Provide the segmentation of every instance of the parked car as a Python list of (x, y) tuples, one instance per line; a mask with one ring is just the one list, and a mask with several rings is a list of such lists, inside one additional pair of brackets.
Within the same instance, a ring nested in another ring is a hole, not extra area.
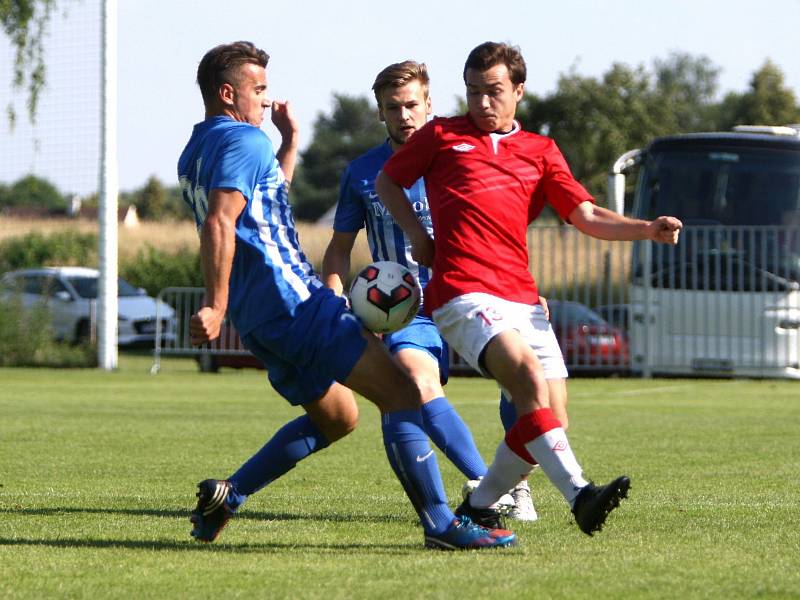
[(611, 304), (595, 307), (592, 309), (609, 323), (613, 326), (624, 331), (627, 339), (627, 330), (629, 326), (628, 322), (631, 304)]
[(629, 345), (624, 331), (610, 324), (593, 310), (581, 303), (570, 301), (561, 301), (548, 298), (548, 304), (550, 312), (550, 320), (570, 372), (623, 373), (628, 371), (630, 360)]
[[(91, 338), (93, 325), (96, 319), (96, 301), (98, 294), (99, 271), (81, 267), (46, 267), (42, 268), (17, 270), (4, 274), (0, 282), (4, 295), (17, 294), (25, 308), (29, 308), (45, 302), (52, 317), (52, 324), (56, 337), (61, 340), (74, 343)], [(174, 339), (175, 332), (174, 311), (170, 306), (147, 295), (145, 291), (119, 278), (118, 283), (118, 342), (120, 346), (151, 345), (155, 342), (157, 306), (161, 323), (162, 339)]]

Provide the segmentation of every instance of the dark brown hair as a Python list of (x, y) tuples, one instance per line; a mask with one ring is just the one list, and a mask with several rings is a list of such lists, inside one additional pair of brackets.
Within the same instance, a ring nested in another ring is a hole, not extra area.
[(526, 81), (526, 65), (518, 47), (503, 43), (485, 42), (471, 51), (466, 61), (463, 73), (463, 77), (466, 83), (466, 73), (469, 68), (478, 71), (484, 71), (499, 64), (506, 64), (512, 84), (517, 85)]
[(205, 105), (209, 106), (215, 102), (216, 95), (220, 87), (225, 83), (236, 84), (237, 70), (242, 64), (255, 64), (266, 68), (270, 56), (250, 42), (244, 41), (239, 41), (233, 43), (220, 45), (208, 51), (201, 60), (197, 72), (197, 80)]
[(410, 60), (406, 61), (392, 64), (383, 69), (377, 76), (372, 87), (377, 102), (380, 108), (381, 102), (381, 95), (384, 90), (390, 87), (395, 88), (405, 85), (415, 80), (419, 80), (426, 99), (428, 97), (429, 79), (426, 64)]

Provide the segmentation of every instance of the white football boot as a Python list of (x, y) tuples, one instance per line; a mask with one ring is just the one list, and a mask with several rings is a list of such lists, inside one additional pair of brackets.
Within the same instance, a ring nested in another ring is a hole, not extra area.
[(529, 522), (538, 520), (538, 515), (533, 503), (529, 486), (527, 480), (523, 480), (518, 484), (509, 492), (513, 501), (513, 505), (508, 512), (508, 517), (515, 520)]

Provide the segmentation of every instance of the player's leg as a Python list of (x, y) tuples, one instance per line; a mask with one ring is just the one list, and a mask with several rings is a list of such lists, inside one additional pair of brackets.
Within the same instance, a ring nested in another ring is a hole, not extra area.
[[(534, 504), (529, 475), (508, 491), (514, 504), (507, 515), (512, 519), (528, 522), (538, 520), (538, 514)], [(566, 382), (563, 378), (547, 379), (551, 409), (566, 431), (568, 420), (566, 408), (567, 401)], [(506, 432), (510, 430), (516, 422), (517, 418), (516, 410), (507, 393), (501, 392), (499, 407), (501, 421)]]
[[(564, 430), (551, 408), (547, 378), (540, 356), (547, 366), (550, 378), (557, 377), (559, 368), (566, 378), (563, 359), (547, 319), (535, 318), (533, 307), (508, 302), (486, 294), (474, 293), (455, 298), (434, 312), (434, 319), (442, 334), (458, 353), (474, 367), (493, 377), (511, 396), (518, 418), (498, 447), (492, 464), (482, 482), (469, 500), (458, 509), (467, 513), (470, 508), (490, 505), (529, 474), (535, 463), (539, 463), (547, 476), (562, 493), (575, 512), (582, 530), (588, 533), (599, 528), (608, 513), (626, 493), (629, 482), (623, 477), (598, 491), (582, 477), (582, 471), (571, 450)], [(584, 490), (588, 490), (579, 503), (576, 499)]]
[[(550, 402), (550, 407), (557, 419), (561, 422), (564, 429), (568, 429), (568, 418), (567, 407), (568, 399), (566, 383), (565, 379), (560, 378), (554, 379), (547, 379), (548, 390), (548, 394)], [(500, 419), (506, 432), (516, 423), (517, 418), (517, 412), (515, 407), (509, 396), (505, 391), (501, 391), (499, 406)]]
[(358, 408), (351, 391), (334, 381), (332, 386), (328, 378), (319, 378), (280, 358), (265, 345), (257, 331), (244, 337), (243, 341), (251, 352), (264, 362), (274, 388), (294, 405), (303, 407), (307, 413), (286, 423), (252, 456), (229, 477), (222, 480), (208, 479), (198, 484), (198, 504), (190, 519), (194, 525), (192, 535), (200, 541), (214, 541), (231, 516), (236, 512), (249, 496), (285, 474), (296, 466), (298, 462), (325, 448), (354, 429), (358, 419)]
[(420, 517), (425, 533), (439, 534), (449, 527), (454, 517), (448, 506), (435, 455), (430, 446), (423, 426), (420, 391), (408, 375), (393, 361), (381, 342), (375, 336), (365, 333), (368, 346), (344, 383), (374, 403), (380, 409), (385, 449), (390, 463)]
[(256, 492), (294, 468), (297, 463), (314, 453), (325, 448), (354, 430), (358, 421), (358, 408), (351, 391), (338, 383), (334, 383), (319, 399), (300, 405), (307, 413), (287, 423), (253, 456), (246, 462), (228, 479), (234, 486), (235, 491), (245, 497)]
[(427, 317), (418, 316), (408, 326), (397, 332), (384, 336), (384, 343), (397, 362), (407, 371), (420, 390), (422, 403), (422, 414), (425, 431), (433, 442), (458, 469), (470, 480), (476, 480), (486, 473), (486, 465), (476, 446), (471, 432), (447, 398), (443, 386), (447, 382), (449, 366), (449, 350), (434, 323)]
[[(496, 455), (497, 468), (490, 468), (491, 476), (484, 480), (473, 500), (476, 506), (492, 501), (491, 497), (504, 488), (505, 478), (514, 476), (524, 465), (515, 463), (517, 457), (527, 464), (535, 465), (538, 461), (522, 443), (513, 445), (515, 457), (510, 454), (508, 446), (517, 436), (521, 422), (528, 422), (530, 414), (542, 415), (549, 414), (557, 424), (554, 409), (562, 415), (566, 405), (565, 386), (562, 381), (567, 374), (561, 353), (549, 322), (540, 306), (528, 306), (488, 297), (480, 299), (481, 314), (492, 315), (492, 319), (475, 319), (474, 322), (482, 325), (482, 330), (467, 337), (478, 341), (478, 348), (483, 343), (478, 360), (482, 369), (496, 379), (507, 397), (513, 402), (513, 407), (507, 405), (502, 415), (507, 434)], [(509, 487), (516, 487), (517, 481)]]
[[(518, 469), (514, 463), (515, 458), (525, 462), (532, 460), (541, 465), (543, 471), (562, 494), (570, 506), (582, 531), (590, 535), (601, 528), (607, 516), (627, 494), (630, 482), (624, 475), (605, 486), (594, 487), (583, 476), (582, 470), (572, 451), (564, 429), (551, 408), (550, 385), (545, 384), (546, 398), (540, 396), (542, 389), (536, 380), (530, 385), (520, 385), (516, 378), (527, 372), (544, 376), (544, 370), (539, 359), (521, 336), (515, 332), (502, 332), (485, 349), (485, 366), (510, 393), (519, 417), (497, 449), (495, 460), (483, 481), (495, 483), (496, 490), (482, 484), (478, 490), (495, 494), (503, 490), (506, 481), (513, 480)], [(552, 388), (564, 409), (566, 404), (565, 388), (555, 383)], [(536, 395), (526, 396), (532, 389)]]
[(448, 506), (436, 458), (423, 427), (420, 392), (408, 374), (391, 358), (383, 344), (372, 335), (365, 332), (367, 347), (344, 383), (376, 404), (381, 412), (383, 439), (388, 460), (416, 511), (426, 533), (426, 546), (445, 549), (503, 546), (515, 543), (516, 536), (508, 531), (477, 528), (466, 522), (459, 522)]
[[(582, 477), (582, 471), (571, 450), (563, 428), (550, 407), (549, 389), (542, 365), (537, 356), (518, 331), (506, 330), (495, 337), (486, 347), (484, 357), (486, 368), (510, 394), (518, 415), (517, 421), (508, 432), (499, 452), (510, 450), (527, 462), (537, 462), (571, 505), (581, 488), (589, 483)], [(508, 472), (507, 477), (514, 477), (514, 472)]]

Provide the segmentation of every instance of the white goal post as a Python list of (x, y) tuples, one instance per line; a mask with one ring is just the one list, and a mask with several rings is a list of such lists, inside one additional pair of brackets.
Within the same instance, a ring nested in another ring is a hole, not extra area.
[(99, 307), (97, 329), (98, 353), (98, 367), (105, 370), (116, 370), (118, 363), (118, 333), (117, 329), (118, 313), (118, 226), (117, 222), (118, 202), (117, 104), (117, 0), (103, 0), (102, 13), (102, 45), (101, 108), (102, 112), (99, 187), (99, 265), (100, 277), (98, 293)]

